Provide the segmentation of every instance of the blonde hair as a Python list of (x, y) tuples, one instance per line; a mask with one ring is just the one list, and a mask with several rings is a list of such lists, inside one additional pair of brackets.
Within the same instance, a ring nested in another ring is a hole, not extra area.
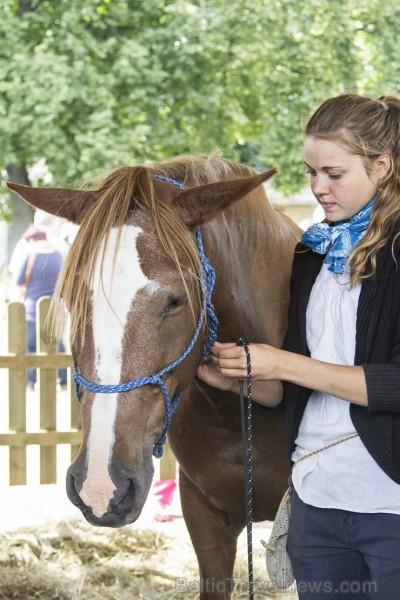
[(398, 222), (400, 218), (400, 98), (393, 96), (383, 96), (376, 100), (355, 94), (343, 94), (325, 101), (311, 117), (304, 130), (305, 135), (334, 142), (353, 154), (359, 155), (363, 161), (367, 173), (371, 172), (374, 163), (381, 154), (388, 154), (391, 160), (391, 166), (388, 172), (379, 182), (376, 200), (367, 232), (350, 256), (351, 272), (351, 286), (356, 285), (375, 274), (377, 266), (377, 255), (380, 249), (390, 241), (394, 242), (398, 234)]

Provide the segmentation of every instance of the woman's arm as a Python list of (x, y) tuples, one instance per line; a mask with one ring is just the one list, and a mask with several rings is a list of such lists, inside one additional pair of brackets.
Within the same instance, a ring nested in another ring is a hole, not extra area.
[[(264, 344), (250, 344), (249, 348), (250, 352), (252, 368), (252, 377), (255, 382), (260, 382), (254, 388), (253, 399), (268, 406), (274, 406), (281, 400), (276, 393), (270, 400), (267, 393), (262, 391), (263, 383), (269, 382), (276, 386), (279, 380), (291, 382), (311, 389), (327, 393), (356, 404), (368, 406), (368, 399), (366, 383), (363, 367), (339, 365), (323, 362), (301, 355), (274, 348)], [(239, 379), (245, 379), (247, 375), (247, 366), (245, 352), (243, 348), (233, 343), (223, 344), (215, 343), (212, 349), (211, 359), (214, 371), (228, 381), (231, 381), (231, 391), (236, 391), (235, 382)], [(200, 372), (200, 378), (205, 374)]]

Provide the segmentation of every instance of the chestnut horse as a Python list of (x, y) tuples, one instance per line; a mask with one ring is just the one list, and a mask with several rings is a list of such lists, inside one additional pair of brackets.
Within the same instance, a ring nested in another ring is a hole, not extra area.
[[(212, 302), (218, 318), (218, 341), (233, 341), (242, 336), (279, 347), (285, 331), (292, 257), (299, 230), (291, 221), (270, 206), (262, 183), (275, 173), (275, 169), (259, 175), (251, 168), (215, 155), (179, 157), (165, 163), (120, 168), (109, 175), (97, 190), (37, 189), (10, 183), (9, 187), (34, 206), (81, 225), (65, 264), (57, 290), (71, 315), (72, 349), (82, 408), (82, 445), (67, 475), (67, 492), (70, 499), (93, 525), (119, 527), (136, 520), (142, 511), (153, 476), (152, 451), (159, 452), (174, 408), (168, 439), (178, 462), (182, 511), (198, 558), (201, 580), (200, 599), (225, 600), (230, 597), (237, 538), (245, 523), (242, 449), (239, 398), (234, 394), (213, 389), (195, 377), (207, 336), (207, 319), (203, 309)], [(282, 412), (253, 405), (253, 466), (254, 520), (273, 519), (287, 482), (289, 469)], [(195, 235), (200, 226), (206, 254), (216, 273), (213, 296), (208, 298)], [(266, 383), (272, 394), (280, 394), (280, 382)]]

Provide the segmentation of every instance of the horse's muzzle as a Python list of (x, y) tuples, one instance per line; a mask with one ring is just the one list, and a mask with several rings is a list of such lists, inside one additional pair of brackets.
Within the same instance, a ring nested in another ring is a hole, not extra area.
[(94, 514), (92, 507), (85, 504), (80, 495), (78, 489), (80, 490), (82, 486), (82, 477), (80, 473), (74, 472), (74, 468), (72, 465), (68, 470), (67, 474), (66, 485), (67, 495), (72, 503), (76, 505), (90, 524), (98, 526), (104, 526), (117, 528), (134, 522), (140, 515), (146, 500), (151, 481), (147, 484), (140, 483), (136, 476), (132, 475), (119, 482), (113, 495), (108, 504), (106, 512), (100, 516)]

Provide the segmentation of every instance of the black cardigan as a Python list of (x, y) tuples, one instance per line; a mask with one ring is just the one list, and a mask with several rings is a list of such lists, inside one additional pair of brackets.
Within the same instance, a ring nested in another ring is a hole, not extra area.
[[(400, 485), (400, 271), (392, 254), (392, 244), (388, 244), (378, 254), (376, 275), (365, 280), (362, 284), (357, 311), (355, 365), (362, 365), (365, 372), (368, 396), (368, 407), (350, 404), (350, 415), (356, 430), (365, 446), (377, 463), (390, 478)], [(283, 348), (289, 351), (309, 356), (306, 338), (306, 310), (312, 287), (320, 270), (325, 256), (314, 253), (300, 242), (295, 251), (292, 274), (288, 329)], [(284, 382), (284, 396), (289, 454), (293, 452), (300, 424), (311, 390), (289, 382)], [(400, 267), (400, 251), (396, 249), (396, 259)]]

